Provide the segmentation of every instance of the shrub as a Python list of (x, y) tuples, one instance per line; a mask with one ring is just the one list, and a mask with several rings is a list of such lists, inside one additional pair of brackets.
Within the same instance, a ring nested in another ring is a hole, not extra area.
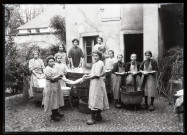
[(23, 86), (23, 79), (27, 77), (29, 74), (28, 66), (27, 63), (25, 63), (18, 61), (19, 57), (19, 50), (18, 50), (16, 45), (13, 41), (12, 37), (9, 37), (8, 41), (5, 44), (5, 89), (10, 88), (12, 89), (14, 93), (18, 93), (20, 91), (21, 93)]
[[(33, 58), (33, 56), (32, 54), (34, 50), (38, 50), (40, 54), (40, 57), (44, 62), (46, 66), (45, 60), (49, 55), (53, 55), (58, 52), (58, 46), (56, 45), (52, 45), (48, 48), (42, 49), (44, 48), (41, 48), (35, 44), (31, 46), (24, 46), (24, 49), (21, 50), (17, 49), (17, 45), (13, 42), (13, 40), (11, 36), (7, 42), (6, 41), (5, 48), (5, 89), (10, 88), (16, 93), (19, 91), (22, 92), (23, 85), (23, 79), (27, 78), (30, 76), (29, 65), (29, 60)], [(24, 54), (22, 53), (23, 51), (24, 53)]]
[(175, 47), (170, 49), (165, 52), (164, 51), (163, 57), (162, 59), (158, 61), (159, 70), (158, 79), (157, 83), (158, 89), (166, 95), (168, 95), (169, 89), (168, 84), (170, 79), (178, 79), (183, 77), (183, 48), (177, 47)]

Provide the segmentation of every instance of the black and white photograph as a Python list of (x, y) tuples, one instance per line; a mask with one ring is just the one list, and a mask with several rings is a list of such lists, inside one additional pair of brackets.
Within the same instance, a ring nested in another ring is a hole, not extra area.
[(184, 106), (183, 102), (184, 98), (184, 18), (184, 3), (111, 3), (73, 4), (69, 3), (49, 4), (10, 4), (2, 4), (3, 9), (4, 27), (4, 92), (4, 110), (4, 123), (3, 127), (4, 133), (15, 133), (22, 132), (26, 133), (47, 132), (136, 132), (161, 132), (184, 133)]

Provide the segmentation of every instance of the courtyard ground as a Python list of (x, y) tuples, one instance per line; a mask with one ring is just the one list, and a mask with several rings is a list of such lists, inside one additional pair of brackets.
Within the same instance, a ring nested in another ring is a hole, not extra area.
[(133, 106), (125, 106), (120, 109), (114, 108), (114, 103), (110, 103), (110, 109), (106, 110), (102, 112), (103, 121), (90, 126), (85, 123), (90, 117), (90, 115), (82, 113), (79, 111), (78, 107), (74, 106), (73, 111), (67, 106), (64, 107), (63, 111), (66, 115), (58, 122), (50, 121), (49, 117), (50, 113), (45, 113), (42, 107), (35, 107), (33, 100), (24, 103), (20, 103), (16, 105), (10, 106), (5, 106), (5, 124), (4, 126), (5, 132), (65, 132), (184, 132), (183, 121), (183, 115), (179, 121), (177, 116), (174, 112), (174, 108), (173, 105), (168, 105), (168, 101), (166, 97), (158, 96), (155, 101), (156, 110), (152, 112), (137, 107), (136, 111)]

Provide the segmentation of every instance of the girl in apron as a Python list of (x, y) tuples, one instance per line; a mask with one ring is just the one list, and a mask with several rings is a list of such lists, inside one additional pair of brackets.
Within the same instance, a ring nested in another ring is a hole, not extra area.
[(52, 111), (51, 119), (55, 121), (60, 121), (60, 117), (62, 117), (65, 115), (59, 111), (59, 107), (60, 107), (64, 106), (64, 102), (63, 93), (62, 93), (59, 81), (63, 76), (63, 74), (59, 74), (56, 68), (54, 68), (54, 64), (55, 60), (53, 56), (52, 55), (46, 58), (47, 67), (45, 68), (46, 84), (45, 89), (43, 94), (44, 94), (43, 102), (44, 106), (44, 110), (45, 112), (50, 111)]
[(69, 67), (68, 63), (69, 64), (67, 55), (65, 47), (63, 44), (61, 44), (59, 45), (59, 49), (58, 53), (55, 54), (54, 57), (56, 60), (58, 55), (59, 57), (59, 54), (62, 58), (61, 59), (61, 63), (65, 64), (67, 66), (68, 65)]
[[(113, 86), (112, 90), (113, 88), (113, 92), (115, 103), (115, 107), (120, 108), (121, 108), (120, 101), (120, 90), (122, 79), (122, 75), (126, 74), (125, 73), (125, 64), (122, 62), (123, 56), (122, 54), (118, 54), (117, 56), (118, 62), (114, 63), (113, 70), (112, 68), (112, 73), (115, 74)], [(117, 73), (121, 73), (120, 75)]]
[(136, 61), (137, 55), (135, 54), (131, 54), (131, 62), (126, 63), (125, 71), (128, 72), (128, 75), (126, 79), (126, 87), (127, 91), (126, 89), (127, 92), (140, 91), (141, 80), (140, 75), (139, 73), (138, 75), (140, 63)]
[[(142, 78), (144, 78), (143, 82), (144, 82), (143, 86), (144, 88), (145, 104), (141, 107), (145, 108), (148, 108), (149, 107), (149, 111), (154, 111), (155, 109), (153, 105), (156, 92), (156, 73), (158, 70), (158, 66), (156, 61), (152, 59), (151, 60), (152, 55), (151, 51), (147, 51), (145, 52), (146, 60), (141, 63), (140, 68), (140, 72), (142, 72)], [(148, 104), (148, 99), (151, 99), (151, 102), (150, 107)]]
[(47, 66), (44, 71), (46, 79), (46, 83), (44, 91), (44, 95), (43, 99), (44, 109), (45, 112), (52, 111), (51, 119), (55, 121), (60, 121), (60, 117), (63, 117), (64, 115), (65, 114), (61, 113), (59, 108), (63, 106), (64, 106), (64, 100), (63, 93), (61, 89), (60, 82), (59, 80), (62, 80), (67, 83), (71, 85), (75, 85), (82, 82), (83, 80), (83, 78), (78, 79), (74, 81), (67, 79), (66, 78), (63, 73), (59, 73), (55, 67), (54, 68), (55, 62), (55, 60), (53, 56), (51, 55), (46, 58), (46, 60)]
[(93, 56), (94, 62), (92, 66), (91, 73), (88, 75), (86, 75), (82, 78), (86, 79), (90, 79), (89, 97), (89, 103), (88, 101), (89, 106), (88, 106), (91, 110), (91, 120), (90, 118), (87, 122), (88, 125), (92, 125), (93, 124), (97, 121), (101, 121), (102, 120), (101, 111), (104, 109), (109, 109), (109, 105), (107, 95), (104, 79), (105, 79), (105, 71), (104, 64), (101, 60), (102, 56), (102, 53), (97, 50), (96, 49), (93, 53)]
[[(62, 62), (62, 56), (60, 55), (58, 55), (54, 58), (56, 58), (56, 64), (55, 62), (54, 68), (56, 68), (59, 74), (62, 74), (62, 72), (65, 76), (67, 74), (67, 70), (68, 70), (66, 65), (63, 63)], [(62, 79), (59, 80), (61, 87), (66, 87), (66, 84), (64, 80)]]
[[(114, 51), (112, 50), (110, 50), (108, 51), (109, 55), (109, 59), (108, 57), (105, 61), (105, 67), (106, 71), (111, 72), (111, 71), (113, 68), (114, 63), (117, 62), (116, 58), (114, 56)], [(112, 91), (113, 87), (114, 79), (116, 75), (113, 73), (111, 73), (110, 82), (111, 87), (110, 91), (109, 100), (111, 98), (112, 100), (113, 96), (113, 92)]]
[(43, 70), (45, 67), (42, 59), (39, 58), (39, 53), (38, 51), (34, 51), (33, 53), (33, 57), (35, 57), (30, 60), (29, 61), (29, 69), (31, 72), (31, 78), (30, 82), (29, 97), (32, 98), (33, 96), (33, 91), (32, 87), (39, 87), (38, 80), (39, 79), (44, 79), (45, 77), (44, 72), (43, 74)]

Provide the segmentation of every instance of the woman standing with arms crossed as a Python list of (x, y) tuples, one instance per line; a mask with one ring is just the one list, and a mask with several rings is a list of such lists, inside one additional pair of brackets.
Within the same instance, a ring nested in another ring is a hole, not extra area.
[(102, 55), (102, 54), (100, 51), (96, 50), (93, 53), (93, 58), (94, 62), (92, 66), (91, 73), (88, 75), (86, 75), (82, 78), (86, 79), (90, 79), (89, 97), (89, 101), (88, 103), (91, 110), (91, 119), (88, 120), (87, 123), (89, 125), (95, 124), (96, 121), (102, 121), (101, 110), (110, 108), (109, 107), (109, 105), (106, 91), (104, 79), (105, 79), (105, 70), (103, 62), (101, 61)]

